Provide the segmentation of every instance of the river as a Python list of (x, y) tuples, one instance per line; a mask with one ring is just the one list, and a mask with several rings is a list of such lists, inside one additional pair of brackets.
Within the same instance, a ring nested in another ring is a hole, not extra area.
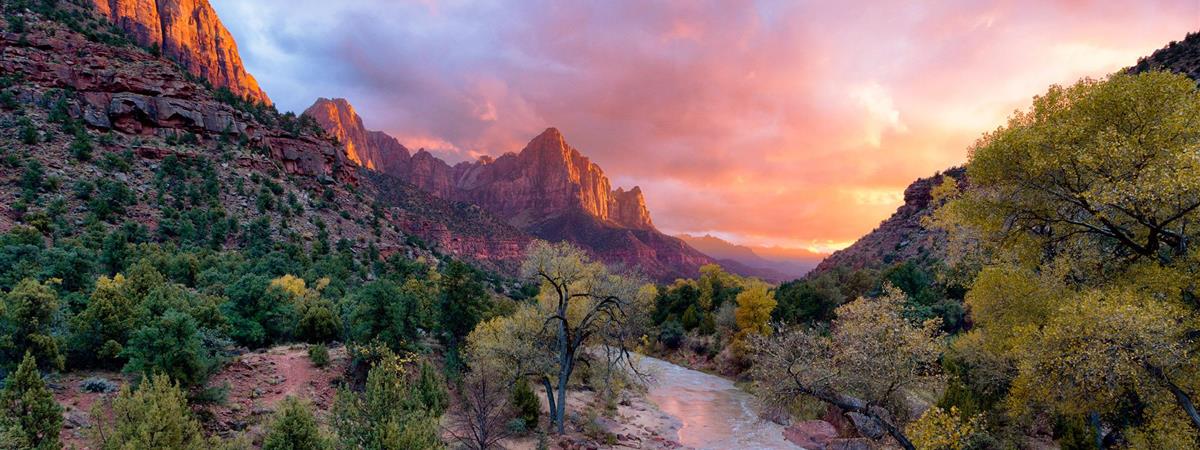
[(654, 374), (655, 380), (649, 387), (648, 398), (664, 412), (673, 416), (683, 424), (678, 431), (678, 441), (685, 446), (700, 449), (802, 449), (782, 438), (783, 427), (772, 422), (759, 419), (755, 411), (753, 397), (724, 378), (689, 369), (651, 357), (642, 357), (641, 366)]

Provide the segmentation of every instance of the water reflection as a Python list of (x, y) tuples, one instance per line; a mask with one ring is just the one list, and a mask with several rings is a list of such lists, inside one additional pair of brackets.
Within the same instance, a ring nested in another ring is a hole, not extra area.
[(699, 449), (800, 449), (783, 438), (781, 426), (758, 418), (753, 407), (753, 398), (726, 379), (681, 367), (655, 358), (643, 357), (641, 364), (655, 375), (656, 381), (650, 387), (648, 396), (662, 411), (675, 417), (682, 423), (678, 438), (683, 445)]

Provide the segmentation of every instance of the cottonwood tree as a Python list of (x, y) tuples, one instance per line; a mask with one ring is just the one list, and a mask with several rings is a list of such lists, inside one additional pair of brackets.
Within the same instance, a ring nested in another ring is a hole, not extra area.
[(773, 337), (758, 337), (753, 341), (754, 363), (750, 373), (765, 400), (774, 407), (785, 408), (797, 397), (811, 397), (840, 408), (864, 435), (874, 438), (889, 434), (905, 449), (915, 448), (904, 432), (905, 395), (917, 390), (929, 389), (940, 382), (938, 359), (943, 349), (938, 320), (930, 320), (918, 326), (903, 318), (904, 293), (888, 285), (884, 295), (875, 299), (861, 298), (837, 308), (835, 320), (828, 331), (800, 328), (787, 329)]
[(1014, 373), (1007, 403), (1014, 414), (1047, 407), (1060, 413), (1089, 416), (1099, 444), (1107, 445), (1141, 436), (1194, 443), (1200, 436), (1200, 418), (1193, 399), (1200, 390), (1200, 366), (1190, 359), (1199, 345), (1195, 277), (1200, 273), (1200, 262), (1193, 247), (1200, 211), (1200, 93), (1194, 81), (1177, 73), (1152, 72), (1139, 74), (1116, 74), (1102, 80), (1085, 79), (1069, 87), (1056, 86), (1035, 99), (1029, 111), (1015, 113), (1007, 125), (983, 137), (972, 150), (965, 189), (948, 183), (938, 189), (938, 197), (948, 200), (930, 223), (949, 231), (951, 240), (976, 250), (981, 268), (966, 297), (976, 328), (970, 341), (1010, 367), (993, 373)]
[[(481, 323), (468, 338), (468, 354), (473, 364), (487, 366), (506, 374), (512, 379), (529, 376), (542, 385), (548, 400), (550, 420), (559, 434), (563, 433), (569, 382), (579, 363), (590, 364), (593, 359), (603, 359), (607, 369), (622, 365), (636, 373), (637, 369), (628, 351), (636, 342), (653, 298), (653, 290), (642, 288), (643, 284), (638, 278), (613, 273), (601, 263), (591, 261), (584, 251), (567, 243), (554, 244), (538, 241), (530, 245), (522, 270), (523, 276), (542, 285), (536, 304), (523, 305), (512, 315)], [(597, 349), (598, 358), (589, 353), (589, 349)]]

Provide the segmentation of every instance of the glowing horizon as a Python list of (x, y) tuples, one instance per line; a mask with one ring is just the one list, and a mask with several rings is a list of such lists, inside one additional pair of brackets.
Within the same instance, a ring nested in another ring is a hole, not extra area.
[(602, 167), (615, 186), (642, 186), (654, 222), (667, 234), (711, 234), (736, 244), (807, 249), (824, 253), (847, 246), (894, 212), (908, 183), (964, 162), (971, 143), (1050, 86), (1113, 72), (1200, 28), (1200, 3), (1190, 0), (1148, 2), (1011, 0), (1006, 1), (804, 4), (782, 1), (699, 3), (689, 2), (525, 2), (519, 4), (463, 1), (355, 2), (213, 0), (213, 4), (237, 40), (245, 63), (281, 110), (301, 111), (319, 96), (349, 98), (370, 128), (386, 131), (414, 150), (423, 147), (451, 162), (516, 151), (548, 125), (559, 128), (570, 142)]

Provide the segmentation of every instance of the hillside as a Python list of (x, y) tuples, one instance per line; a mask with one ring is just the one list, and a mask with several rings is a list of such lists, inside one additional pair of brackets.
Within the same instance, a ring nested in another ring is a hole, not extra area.
[[(344, 240), (356, 252), (378, 251), (383, 258), (396, 253), (435, 260), (442, 255), (457, 255), (504, 274), (513, 274), (529, 237), (483, 211), (443, 200), (388, 177), (362, 170), (312, 121), (215, 91), (177, 65), (110, 32), (99, 17), (82, 8), (67, 5), (51, 21), (30, 13), (24, 16), (23, 33), (0, 32), (1, 68), (5, 74), (1, 120), (7, 126), (0, 145), (6, 150), (0, 170), (0, 233), (27, 224), (49, 233), (82, 226), (104, 229), (131, 222), (144, 226), (152, 236), (188, 234), (190, 239), (211, 239), (213, 247), (235, 248), (247, 245), (252, 223), (263, 224), (276, 239), (307, 246), (324, 233), (329, 244)], [(46, 182), (33, 190), (24, 179), (36, 170)], [(97, 208), (111, 211), (94, 221)]]
[(952, 177), (961, 184), (966, 182), (966, 173), (964, 168), (952, 168), (943, 173), (919, 179), (907, 187), (904, 192), (904, 202), (893, 215), (883, 221), (880, 225), (848, 247), (833, 253), (820, 262), (808, 275), (815, 276), (840, 268), (853, 270), (864, 269), (879, 269), (900, 261), (940, 259), (946, 235), (942, 231), (925, 229), (921, 220), (934, 212), (930, 206), (932, 188), (941, 183), (944, 176)]

